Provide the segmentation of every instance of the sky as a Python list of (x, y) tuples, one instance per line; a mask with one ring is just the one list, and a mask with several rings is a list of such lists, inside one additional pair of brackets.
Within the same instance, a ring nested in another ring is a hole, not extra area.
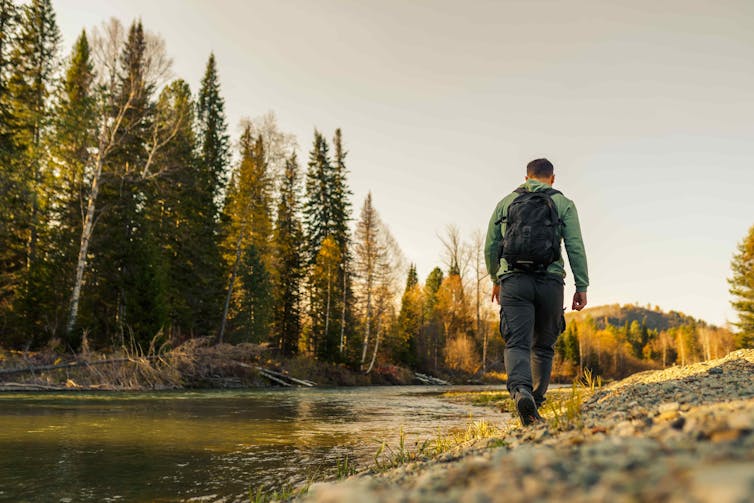
[[(302, 159), (309, 150), (315, 127), (331, 138), (336, 127), (343, 130), (355, 218), (369, 190), (376, 208), (422, 279), (443, 260), (439, 237), (451, 223), (467, 238), (484, 229), (497, 202), (523, 181), (527, 161), (545, 156), (555, 164), (556, 186), (578, 207), (590, 268), (589, 305), (636, 303), (677, 310), (719, 325), (735, 320), (727, 284), (732, 256), (754, 219), (754, 1), (728, 1), (462, 1), (208, 0), (53, 0), (66, 54), (83, 28), (89, 30), (113, 16), (127, 24), (140, 17), (146, 29), (162, 36), (173, 59), (173, 74), (186, 80), (196, 93), (210, 51), (215, 53), (232, 136), (237, 140), (240, 120), (274, 111), (281, 129), (297, 136)], [(571, 275), (566, 280), (566, 298), (574, 291)]]

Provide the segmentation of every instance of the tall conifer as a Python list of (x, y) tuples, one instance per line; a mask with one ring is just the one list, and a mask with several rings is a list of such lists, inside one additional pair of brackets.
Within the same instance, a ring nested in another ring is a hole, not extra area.
[[(15, 229), (9, 247), (10, 254), (20, 253), (23, 245), (24, 271), (16, 275), (17, 282), (15, 288), (19, 301), (18, 312), (22, 314), (26, 323), (17, 323), (19, 329), (38, 335), (41, 331), (40, 304), (44, 302), (45, 284), (49, 283), (46, 276), (50, 271), (45, 266), (46, 259), (40, 241), (46, 240), (49, 180), (44, 179), (50, 175), (47, 165), (46, 142), (50, 130), (52, 99), (59, 65), (58, 50), (60, 35), (53, 10), (49, 0), (34, 0), (22, 7), (15, 43), (11, 56), (12, 69), (8, 83), (10, 128), (14, 149), (13, 155), (6, 161), (15, 183), (11, 194), (12, 212)], [(18, 257), (10, 262), (20, 263)]]
[(241, 281), (246, 273), (238, 268), (249, 264), (246, 253), (252, 251), (260, 255), (259, 260), (266, 271), (270, 271), (270, 239), (272, 230), (271, 215), (272, 180), (269, 173), (262, 139), (252, 135), (250, 125), (247, 124), (240, 138), (240, 160), (229, 187), (225, 210), (224, 252), (230, 271), (224, 312), (218, 337), (219, 342), (223, 340), (226, 320), (233, 318), (233, 330), (239, 333), (245, 333), (255, 340), (262, 339), (262, 334), (250, 332), (249, 325), (251, 320), (248, 315), (254, 307), (249, 305), (251, 297), (261, 299), (255, 293), (246, 291), (244, 287), (259, 285), (248, 280)]
[(274, 236), (275, 270), (275, 302), (274, 313), (275, 345), (287, 356), (297, 352), (301, 328), (300, 310), (301, 306), (301, 284), (303, 277), (303, 233), (299, 213), (300, 206), (299, 195), (299, 169), (295, 153), (286, 162), (285, 168), (279, 191)]
[[(63, 288), (56, 280), (50, 287), (54, 289), (55, 306), (50, 306), (48, 310), (55, 311), (55, 320), (60, 320), (56, 329), (62, 329), (74, 273), (82, 222), (82, 202), (86, 197), (86, 180), (91, 174), (91, 146), (96, 143), (96, 113), (93, 89), (94, 74), (87, 34), (82, 31), (74, 46), (61, 88), (54, 119), (54, 130), (50, 147), (52, 165), (54, 169), (54, 189), (51, 200), (50, 218), (54, 223), (49, 254), (56, 276), (68, 279)], [(77, 341), (69, 340), (73, 347), (77, 347)]]

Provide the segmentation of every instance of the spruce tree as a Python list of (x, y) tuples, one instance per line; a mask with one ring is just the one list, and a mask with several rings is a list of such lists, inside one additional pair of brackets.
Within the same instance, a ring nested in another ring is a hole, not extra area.
[(194, 123), (195, 107), (188, 84), (182, 80), (176, 80), (163, 90), (157, 104), (158, 116), (171, 116), (184, 118), (176, 134), (155, 159), (156, 168), (161, 174), (150, 187), (150, 218), (161, 252), (161, 259), (166, 281), (166, 300), (170, 325), (174, 331), (184, 335), (206, 334), (215, 327), (222, 293), (217, 242), (212, 213), (212, 194), (202, 182), (206, 174), (205, 167), (199, 158)]
[[(9, 74), (12, 67), (10, 56), (18, 22), (18, 9), (13, 0), (0, 0), (0, 164), (4, 169), (0, 170), (0, 183), (6, 183), (4, 178), (7, 174), (8, 163), (12, 154), (12, 133), (9, 127), (12, 121), (10, 110), (8, 87)], [(5, 185), (2, 185), (0, 194), (6, 193)]]
[(347, 262), (350, 238), (349, 223), (351, 219), (351, 205), (350, 198), (352, 194), (347, 185), (347, 171), (345, 160), (347, 153), (342, 146), (342, 134), (340, 129), (336, 129), (333, 141), (334, 151), (334, 156), (329, 177), (329, 196), (331, 208), (330, 215), (332, 223), (332, 228), (330, 232), (344, 254), (344, 258)]
[(332, 208), (331, 204), (332, 189), (331, 185), (332, 177), (332, 169), (327, 142), (323, 135), (315, 130), (313, 145), (309, 158), (305, 185), (307, 197), (304, 203), (303, 211), (307, 244), (307, 250), (309, 254), (308, 261), (311, 265), (315, 261), (321, 245), (325, 237), (332, 234), (333, 228)]
[(236, 315), (237, 339), (245, 341), (258, 343), (265, 342), (270, 336), (270, 332), (272, 309), (272, 286), (269, 272), (257, 247), (252, 243), (243, 252), (243, 262), (240, 269), (239, 278), (243, 294), (240, 300), (240, 305)]
[(418, 278), (415, 265), (411, 263), (407, 276), (405, 289), (401, 301), (401, 306), (398, 319), (398, 334), (395, 352), (395, 357), (402, 363), (411, 366), (416, 365), (418, 339), (420, 338), (423, 321), (423, 298), (421, 289), (418, 284)]
[(125, 343), (129, 334), (133, 333), (140, 344), (147, 343), (167, 321), (167, 308), (165, 300), (165, 272), (161, 267), (160, 250), (148, 218), (150, 200), (147, 195), (149, 182), (143, 175), (144, 169), (151, 156), (148, 149), (153, 141), (152, 133), (156, 118), (153, 97), (156, 83), (149, 78), (149, 66), (147, 42), (141, 22), (134, 22), (130, 27), (127, 39), (121, 53), (119, 79), (115, 94), (115, 110), (123, 110), (122, 132), (104, 163), (99, 205), (105, 212), (101, 217), (91, 244), (93, 258), (88, 275), (93, 292), (87, 303), (94, 319), (82, 324), (96, 327), (95, 334), (116, 336), (117, 343)]
[(17, 170), (18, 166), (11, 162), (16, 158), (16, 149), (13, 140), (11, 105), (11, 98), (8, 88), (9, 75), (12, 66), (10, 57), (18, 23), (18, 8), (12, 0), (0, 0), (0, 332), (3, 336), (0, 342), (7, 345), (17, 342), (11, 338), (11, 331), (17, 324), (16, 314), (13, 308), (21, 281), (25, 263), (25, 242), (16, 220), (23, 206), (25, 192), (21, 177)]
[[(94, 74), (87, 34), (82, 31), (74, 46), (59, 94), (59, 98), (54, 117), (54, 130), (51, 141), (51, 161), (55, 175), (53, 182), (54, 188), (51, 199), (50, 219), (56, 223), (52, 232), (52, 241), (48, 253), (56, 275), (67, 280), (62, 289), (59, 283), (54, 289), (55, 306), (46, 307), (48, 311), (55, 313), (55, 318), (61, 325), (56, 328), (62, 331), (72, 284), (82, 224), (82, 203), (86, 198), (86, 181), (92, 158), (91, 146), (96, 143), (96, 107), (93, 86)], [(78, 341), (72, 339), (67, 342), (74, 348), (78, 346)]]
[(299, 169), (295, 153), (287, 160), (279, 191), (273, 242), (275, 257), (275, 276), (274, 291), (276, 300), (274, 310), (275, 345), (284, 355), (291, 355), (297, 352), (301, 329), (300, 311), (302, 302), (301, 284), (304, 276), (303, 263), (303, 233), (299, 213)]
[(205, 211), (207, 230), (213, 233), (217, 232), (216, 225), (220, 211), (220, 196), (227, 183), (227, 173), (230, 156), (230, 142), (227, 130), (227, 121), (224, 110), (225, 104), (220, 92), (220, 85), (214, 53), (210, 54), (202, 81), (196, 106), (196, 117), (199, 147), (199, 158), (200, 162), (198, 183), (205, 198), (211, 198), (205, 203), (208, 207)]
[(730, 285), (730, 292), (734, 298), (731, 304), (738, 313), (738, 321), (735, 325), (738, 329), (737, 339), (736, 343), (738, 347), (754, 347), (754, 226), (752, 226), (743, 241), (738, 245), (738, 249), (731, 262), (732, 276), (728, 281)]
[(15, 323), (21, 332), (33, 333), (33, 339), (28, 339), (27, 343), (42, 343), (42, 329), (49, 324), (40, 317), (45, 315), (40, 306), (49, 304), (48, 297), (51, 270), (44, 252), (48, 239), (49, 181), (46, 146), (50, 130), (52, 100), (59, 65), (58, 50), (60, 35), (55, 19), (55, 15), (49, 0), (34, 0), (20, 8), (20, 17), (10, 62), (12, 68), (7, 87), (9, 98), (8, 125), (13, 144), (13, 154), (6, 162), (13, 183), (9, 198), (13, 231), (10, 236), (6, 253), (11, 256), (9, 262), (18, 266), (23, 259), (23, 269), (15, 274), (16, 310), (23, 318)]

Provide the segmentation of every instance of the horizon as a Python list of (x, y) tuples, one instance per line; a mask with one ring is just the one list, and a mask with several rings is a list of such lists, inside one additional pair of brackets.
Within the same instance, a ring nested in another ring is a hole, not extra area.
[[(525, 163), (534, 158), (546, 156), (556, 165), (556, 186), (577, 203), (590, 266), (589, 307), (616, 304), (650, 305), (681, 312), (719, 326), (735, 320), (727, 285), (732, 255), (754, 221), (754, 182), (750, 176), (754, 150), (754, 98), (750, 57), (754, 35), (745, 22), (754, 12), (754, 5), (740, 0), (712, 4), (680, 2), (604, 5), (597, 1), (565, 5), (480, 2), (469, 8), (450, 2), (385, 3), (361, 5), (335, 1), (274, 3), (227, 1), (219, 5), (194, 1), (111, 1), (53, 0), (63, 39), (60, 53), (67, 56), (76, 36), (113, 16), (127, 24), (140, 17), (146, 29), (164, 37), (175, 77), (186, 79), (195, 94), (209, 54), (215, 53), (233, 144), (238, 140), (240, 120), (275, 111), (281, 130), (296, 135), (300, 156), (309, 150), (314, 127), (330, 139), (336, 127), (343, 129), (354, 220), (369, 190), (380, 215), (423, 281), (432, 268), (442, 265), (439, 235), (449, 223), (457, 225), (465, 238), (485, 226), (496, 203), (523, 180)], [(573, 294), (572, 277), (567, 267), (566, 298)]]

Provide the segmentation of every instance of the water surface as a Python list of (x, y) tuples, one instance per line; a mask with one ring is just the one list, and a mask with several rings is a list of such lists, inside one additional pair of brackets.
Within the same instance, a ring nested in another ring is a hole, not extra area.
[[(471, 417), (500, 423), (505, 417), (489, 409), (440, 400), (439, 393), (464, 387), (403, 386), (350, 388), (138, 393), (0, 393), (0, 501), (248, 501), (249, 488), (271, 489), (333, 474), (337, 463), (347, 455), (361, 466), (368, 466), (382, 439), (394, 444), (402, 427), (410, 443), (465, 425)], [(499, 389), (503, 387), (476, 387), (472, 389)]]

